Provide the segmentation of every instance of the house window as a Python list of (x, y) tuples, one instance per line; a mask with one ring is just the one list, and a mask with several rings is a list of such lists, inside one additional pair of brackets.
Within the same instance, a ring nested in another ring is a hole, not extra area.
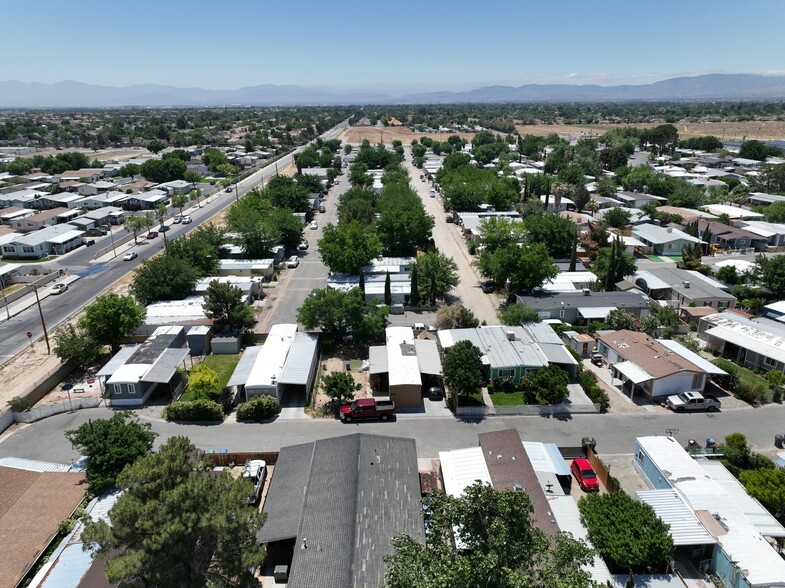
[(15, 251), (15, 246), (5, 245), (2, 248), (3, 252), (6, 253), (14, 253)]
[(30, 246), (23, 246), (22, 250), (23, 250), (24, 253), (33, 253), (35, 252), (35, 248)]
[(777, 361), (769, 357), (764, 356), (764, 360), (763, 362), (765, 366), (771, 368), (775, 368), (777, 365)]
[(636, 459), (640, 462), (642, 463), (644, 457), (642, 451), (639, 451), (636, 456)]
[(693, 378), (692, 387), (694, 389), (700, 389), (703, 381), (703, 375), (701, 374), (694, 374)]
[(718, 301), (718, 306), (717, 308), (721, 310), (729, 307), (729, 301)]
[(513, 369), (499, 369), (498, 372), (498, 377), (502, 379), (508, 378), (512, 379), (515, 375), (515, 370)]
[(559, 312), (559, 318), (564, 318), (565, 316), (565, 311), (564, 309), (560, 309)]

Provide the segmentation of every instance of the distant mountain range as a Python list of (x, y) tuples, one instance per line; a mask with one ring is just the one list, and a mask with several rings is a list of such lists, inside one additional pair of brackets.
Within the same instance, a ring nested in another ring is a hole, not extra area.
[(149, 84), (124, 87), (99, 86), (72, 81), (49, 84), (0, 81), (0, 108), (49, 108), (230, 106), (381, 104), (497, 103), (518, 102), (562, 102), (724, 100), (764, 100), (785, 98), (785, 76), (767, 76), (751, 74), (710, 74), (691, 77), (680, 77), (649, 84), (611, 86), (555, 84), (529, 84), (518, 86), (489, 86), (461, 92), (442, 91), (408, 94), (399, 96), (374, 92), (340, 93), (302, 86), (265, 84), (232, 90), (210, 90)]

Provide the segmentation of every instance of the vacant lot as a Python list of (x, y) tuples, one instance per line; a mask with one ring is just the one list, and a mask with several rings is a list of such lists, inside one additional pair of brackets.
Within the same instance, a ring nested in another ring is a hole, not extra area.
[[(395, 140), (399, 140), (406, 145), (410, 144), (413, 139), (418, 139), (423, 136), (427, 136), (435, 141), (445, 142), (447, 138), (456, 134), (456, 133), (425, 133), (413, 132), (407, 127), (352, 127), (344, 130), (342, 134), (337, 137), (345, 143), (360, 144), (366, 139), (373, 144), (377, 144), (381, 141), (384, 144), (391, 144)], [(473, 138), (474, 133), (457, 133), (461, 137), (469, 141)]]
[[(745, 140), (753, 139), (766, 140), (785, 139), (785, 121), (751, 121), (749, 122), (691, 122), (675, 124), (681, 138), (687, 138), (699, 136), (712, 135), (729, 140)], [(622, 124), (606, 125), (519, 125), (515, 127), (521, 135), (529, 134), (543, 136), (553, 133), (563, 137), (579, 137), (585, 134), (601, 134), (610, 129), (630, 126), (640, 128), (651, 128), (661, 123), (640, 123), (627, 125)]]

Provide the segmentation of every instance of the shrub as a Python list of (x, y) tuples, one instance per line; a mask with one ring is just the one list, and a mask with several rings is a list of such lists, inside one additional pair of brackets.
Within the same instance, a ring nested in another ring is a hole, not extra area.
[(277, 414), (280, 410), (276, 397), (268, 395), (259, 395), (244, 403), (242, 403), (237, 407), (236, 417), (239, 422), (255, 421), (268, 419)]
[(26, 397), (15, 396), (11, 400), (7, 402), (13, 412), (24, 412), (28, 411), (32, 408), (33, 404)]
[(609, 397), (597, 382), (597, 376), (592, 372), (584, 370), (578, 373), (577, 378), (578, 382), (582, 387), (589, 398), (595, 403), (599, 404), (601, 412), (607, 412), (610, 404)]
[(166, 420), (171, 421), (223, 421), (223, 413), (221, 405), (214, 401), (202, 399), (203, 400), (183, 401), (173, 402), (164, 409), (163, 415)]

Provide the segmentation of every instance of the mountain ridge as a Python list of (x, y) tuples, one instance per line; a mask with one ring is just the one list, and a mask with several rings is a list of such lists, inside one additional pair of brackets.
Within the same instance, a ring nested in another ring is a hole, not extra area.
[(36, 82), (0, 81), (0, 108), (108, 108), (133, 107), (283, 106), (377, 104), (501, 103), (510, 102), (570, 102), (742, 100), (772, 100), (785, 98), (785, 76), (767, 76), (759, 74), (707, 74), (672, 78), (648, 84), (605, 86), (594, 84), (524, 84), (519, 86), (489, 85), (465, 91), (440, 91), (409, 93), (400, 96), (370, 91), (341, 92), (290, 84), (280, 85), (265, 83), (229, 90), (212, 90), (195, 87), (180, 87), (156, 84), (140, 84), (123, 87), (95, 85), (70, 80), (49, 84)]

